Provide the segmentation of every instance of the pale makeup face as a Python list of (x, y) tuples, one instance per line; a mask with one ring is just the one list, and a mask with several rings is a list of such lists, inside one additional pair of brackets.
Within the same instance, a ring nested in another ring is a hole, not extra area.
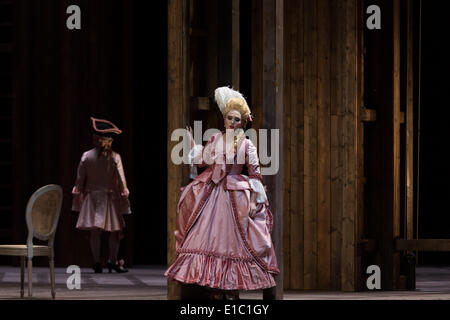
[(232, 110), (228, 112), (224, 119), (225, 129), (233, 129), (235, 130), (242, 127), (242, 121), (240, 112), (236, 110)]
[(102, 149), (105, 150), (110, 150), (112, 148), (112, 144), (113, 140), (112, 138), (105, 138), (103, 137), (99, 139), (99, 143)]
[(103, 152), (108, 151), (112, 148), (112, 146), (113, 138), (107, 137), (103, 137), (96, 135), (94, 135), (94, 139), (95, 145), (99, 147)]

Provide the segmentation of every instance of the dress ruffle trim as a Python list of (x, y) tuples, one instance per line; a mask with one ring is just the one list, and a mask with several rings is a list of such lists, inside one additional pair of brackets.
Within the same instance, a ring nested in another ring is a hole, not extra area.
[(190, 251), (182, 250), (176, 260), (166, 272), (165, 276), (172, 280), (180, 281), (186, 284), (196, 284), (203, 286), (225, 290), (253, 290), (269, 288), (276, 286), (275, 281), (272, 275), (264, 270), (250, 257), (249, 258), (219, 255), (212, 252)]

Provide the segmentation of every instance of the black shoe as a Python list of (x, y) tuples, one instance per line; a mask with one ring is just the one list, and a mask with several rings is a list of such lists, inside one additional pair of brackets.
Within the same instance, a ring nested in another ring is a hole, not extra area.
[(102, 267), (100, 263), (95, 263), (95, 265), (93, 267), (95, 273), (102, 273), (103, 269), (102, 271)]
[(112, 270), (116, 271), (118, 273), (124, 273), (128, 272), (128, 269), (125, 268), (121, 266), (120, 267), (118, 263), (114, 264), (111, 264), (113, 263), (109, 262), (108, 261), (107, 266), (110, 274), (112, 271)]
[(208, 288), (209, 292), (209, 299), (212, 300), (224, 300), (225, 298), (224, 291), (216, 288)]
[(237, 300), (241, 299), (239, 297), (239, 291), (237, 290), (233, 290), (229, 292), (226, 292), (225, 295), (225, 300)]

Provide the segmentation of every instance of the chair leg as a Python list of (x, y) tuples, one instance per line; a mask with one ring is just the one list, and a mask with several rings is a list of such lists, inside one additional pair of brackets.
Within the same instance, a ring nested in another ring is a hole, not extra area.
[(53, 299), (55, 299), (55, 281), (54, 266), (54, 262), (53, 258), (50, 258), (49, 262), (50, 268), (50, 272), (51, 290), (51, 294)]
[(32, 280), (33, 282), (32, 275), (32, 259), (28, 258), (28, 296), (31, 297), (32, 295)]
[(25, 261), (25, 257), (23, 256), (20, 257), (21, 270), (20, 281), (21, 279), (21, 284), (20, 295), (22, 299), (24, 296), (24, 277)]

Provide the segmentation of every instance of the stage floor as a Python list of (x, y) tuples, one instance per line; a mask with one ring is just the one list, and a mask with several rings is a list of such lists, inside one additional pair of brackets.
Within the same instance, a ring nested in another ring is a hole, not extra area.
[[(81, 269), (81, 290), (68, 290), (66, 283), (69, 276), (64, 268), (56, 268), (56, 299), (73, 300), (166, 300), (166, 280), (163, 274), (166, 268), (162, 266), (141, 266), (130, 269), (129, 273), (122, 274), (110, 273), (94, 274), (91, 269)], [(411, 299), (443, 299), (450, 300), (450, 266), (441, 266), (437, 267), (418, 267), (416, 275), (416, 291), (376, 291), (351, 293), (322, 291), (298, 291), (286, 290), (284, 296), (285, 300), (380, 300), (392, 299), (396, 300)], [(20, 299), (20, 271), (19, 267), (0, 266), (0, 299)], [(33, 270), (33, 298), (27, 298), (27, 277), (25, 274), (25, 299), (51, 299), (49, 275), (48, 268), (36, 267)], [(262, 291), (240, 292), (241, 299), (262, 299)]]

